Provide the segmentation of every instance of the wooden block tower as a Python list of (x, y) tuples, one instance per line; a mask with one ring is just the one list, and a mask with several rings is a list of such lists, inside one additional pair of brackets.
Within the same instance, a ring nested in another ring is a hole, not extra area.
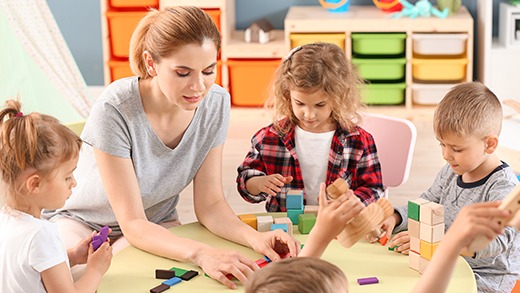
[(443, 236), (445, 227), (444, 222), (444, 209), (442, 205), (428, 201), (421, 198), (419, 198), (408, 202), (408, 228), (410, 240), (409, 267), (419, 272), (423, 273), (429, 263)]

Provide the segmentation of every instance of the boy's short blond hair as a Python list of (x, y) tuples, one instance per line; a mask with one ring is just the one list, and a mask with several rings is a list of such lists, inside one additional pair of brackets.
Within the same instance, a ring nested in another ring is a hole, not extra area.
[(440, 138), (449, 133), (462, 137), (477, 136), (483, 138), (489, 135), (499, 136), (501, 129), (503, 116), (501, 103), (494, 93), (483, 84), (478, 82), (468, 82), (457, 85), (450, 90), (438, 105), (435, 111), (433, 121), (435, 135)]
[(304, 257), (297, 257), (282, 260), (271, 263), (259, 271), (255, 272), (246, 285), (246, 293), (275, 293), (279, 292), (288, 293), (305, 293), (328, 292), (346, 292), (348, 285), (347, 279), (344, 273), (336, 266), (328, 262), (318, 258)]

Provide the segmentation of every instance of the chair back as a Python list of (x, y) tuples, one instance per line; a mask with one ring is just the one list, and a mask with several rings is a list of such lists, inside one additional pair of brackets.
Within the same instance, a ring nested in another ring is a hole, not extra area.
[(415, 125), (409, 121), (405, 119), (387, 116), (378, 114), (366, 113), (360, 126), (370, 133), (374, 138), (380, 163), (381, 164), (383, 183), (385, 187), (397, 187), (405, 183), (409, 176), (414, 149), (416, 141), (417, 133)]

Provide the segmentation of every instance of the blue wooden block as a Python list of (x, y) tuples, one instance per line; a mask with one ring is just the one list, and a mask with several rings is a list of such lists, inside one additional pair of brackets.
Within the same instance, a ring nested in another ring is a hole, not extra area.
[(288, 233), (288, 225), (284, 223), (279, 223), (277, 224), (272, 224), (271, 226), (271, 230), (281, 229), (287, 233)]
[(287, 210), (303, 210), (304, 206), (303, 205), (303, 190), (289, 190), (289, 191), (286, 196), (286, 206)]
[(173, 277), (175, 278), (172, 278), (161, 283), (169, 286), (174, 286), (174, 285), (179, 283), (183, 280), (178, 277)]

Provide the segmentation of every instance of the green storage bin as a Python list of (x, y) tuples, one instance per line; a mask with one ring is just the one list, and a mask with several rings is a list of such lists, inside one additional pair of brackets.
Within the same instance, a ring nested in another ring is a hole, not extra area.
[(406, 33), (354, 33), (351, 35), (352, 39), (352, 48), (353, 54), (366, 55), (401, 55), (405, 53), (405, 47)]
[(360, 75), (363, 79), (372, 80), (400, 80), (405, 78), (405, 68), (406, 60), (405, 58), (383, 59), (357, 58), (352, 58), (352, 62), (357, 68)]
[(405, 93), (406, 83), (402, 82), (403, 83), (379, 83), (365, 84), (361, 86), (361, 93), (364, 103), (368, 104), (383, 105), (392, 105), (403, 104), (405, 99)]

